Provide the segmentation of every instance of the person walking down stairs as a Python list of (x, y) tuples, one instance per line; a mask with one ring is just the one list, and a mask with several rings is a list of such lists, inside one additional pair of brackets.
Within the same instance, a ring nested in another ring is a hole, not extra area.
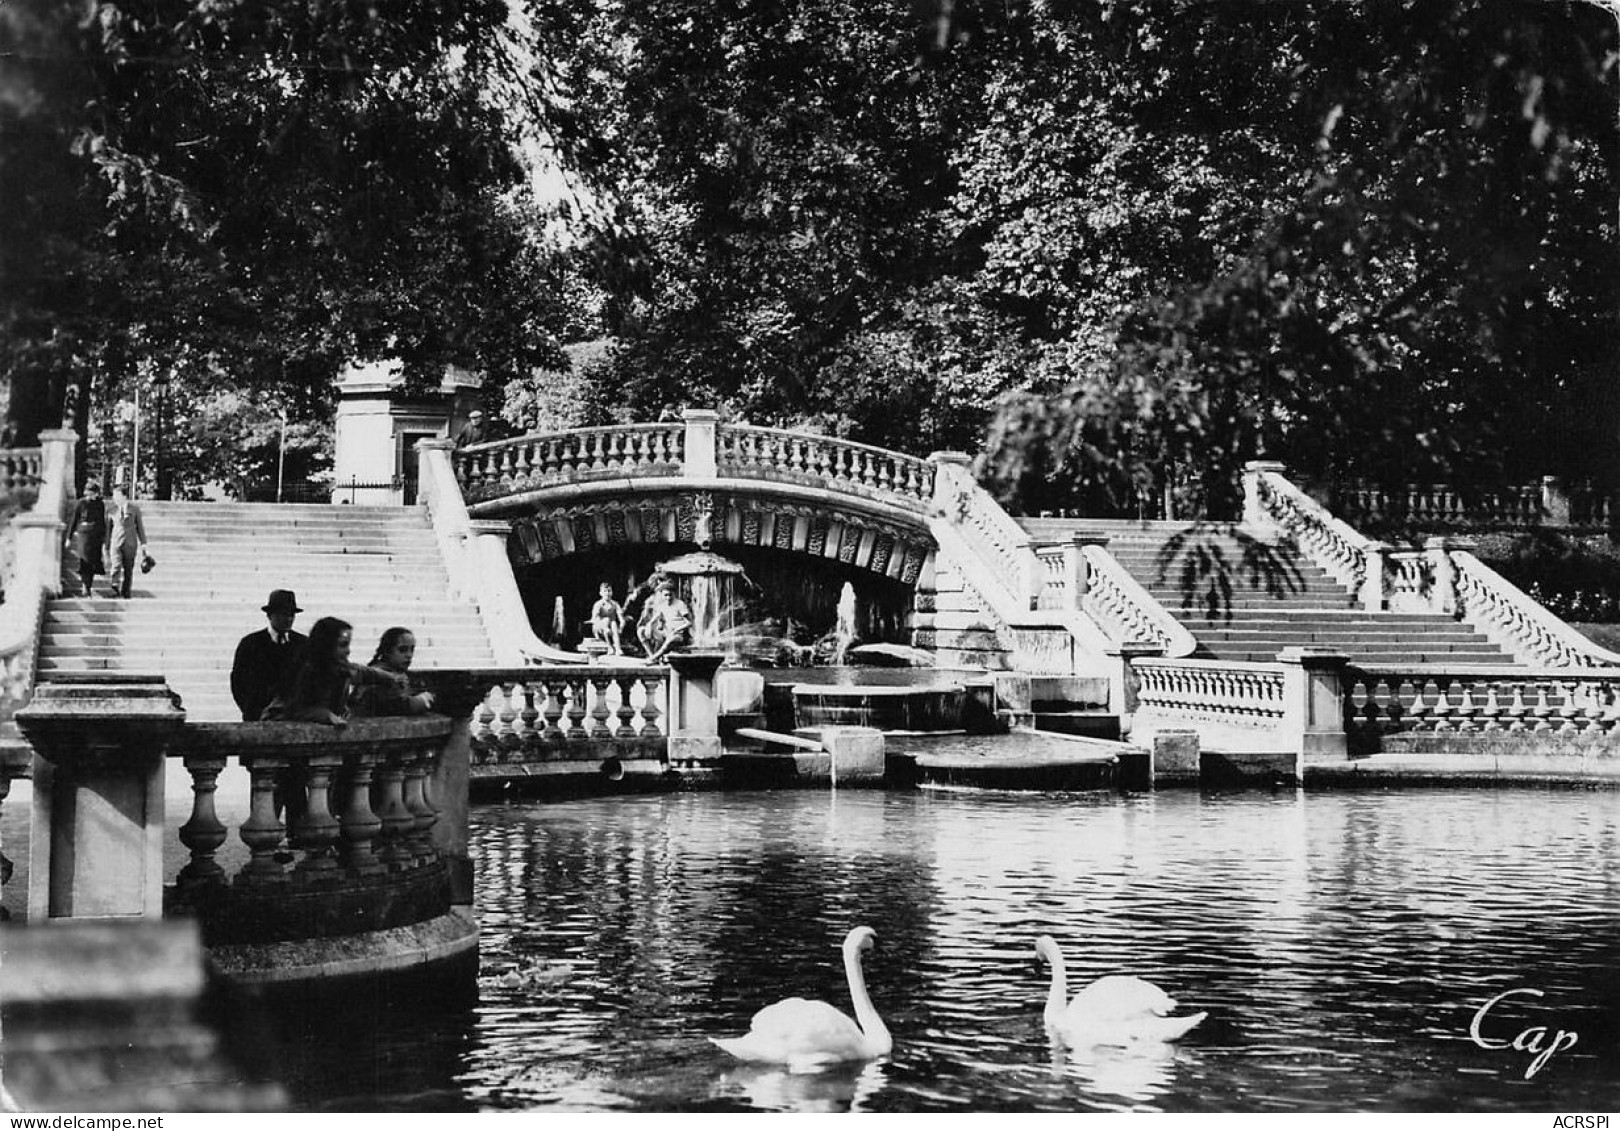
[(68, 547), (75, 555), (84, 597), (91, 597), (94, 576), (106, 572), (104, 549), (108, 532), (107, 512), (98, 481), (91, 479), (85, 484), (83, 497), (77, 502), (65, 536)]
[(138, 559), (144, 556), (146, 548), (146, 534), (140, 509), (129, 496), (126, 487), (120, 484), (114, 487), (112, 502), (107, 515), (109, 564), (113, 570), (114, 596), (131, 598), (133, 577)]

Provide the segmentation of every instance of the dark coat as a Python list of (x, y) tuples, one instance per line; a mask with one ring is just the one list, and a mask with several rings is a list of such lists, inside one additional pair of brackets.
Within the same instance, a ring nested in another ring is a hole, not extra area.
[(108, 536), (109, 527), (105, 501), (100, 498), (84, 497), (77, 502), (67, 532), (69, 542), (83, 569), (88, 567), (97, 573), (105, 573), (103, 550)]
[(289, 690), (307, 655), (308, 639), (304, 634), (289, 631), (287, 644), (276, 645), (268, 628), (244, 636), (237, 646), (231, 673), (231, 689), (244, 721), (258, 721), (272, 700)]

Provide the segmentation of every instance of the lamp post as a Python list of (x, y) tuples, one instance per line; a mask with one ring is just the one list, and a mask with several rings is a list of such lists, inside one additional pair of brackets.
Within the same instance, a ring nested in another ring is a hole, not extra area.
[(161, 370), (154, 379), (154, 389), (157, 399), (155, 429), (154, 458), (155, 496), (158, 500), (167, 500), (171, 497), (170, 482), (164, 461), (165, 423), (166, 402), (171, 379), (167, 370)]
[(283, 500), (283, 490), (286, 438), (288, 419), (287, 408), (282, 406), (280, 416), (280, 431), (279, 436), (276, 502), (280, 504)]

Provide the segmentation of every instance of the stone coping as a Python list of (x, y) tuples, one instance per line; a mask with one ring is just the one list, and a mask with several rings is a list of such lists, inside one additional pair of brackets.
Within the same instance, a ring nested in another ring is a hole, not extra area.
[(450, 735), (456, 722), (447, 716), (430, 714), (421, 716), (356, 719), (341, 727), (309, 722), (270, 721), (247, 723), (189, 723), (178, 731), (167, 750), (170, 757), (193, 756), (201, 754), (284, 755), (297, 756), (390, 746), (441, 745)]

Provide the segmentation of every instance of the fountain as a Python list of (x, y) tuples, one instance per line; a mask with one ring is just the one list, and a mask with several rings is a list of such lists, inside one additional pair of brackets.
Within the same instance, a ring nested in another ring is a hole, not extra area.
[(848, 650), (855, 637), (856, 599), (853, 585), (846, 581), (842, 587), (837, 608), (832, 661), (835, 666), (842, 666), (845, 662)]

